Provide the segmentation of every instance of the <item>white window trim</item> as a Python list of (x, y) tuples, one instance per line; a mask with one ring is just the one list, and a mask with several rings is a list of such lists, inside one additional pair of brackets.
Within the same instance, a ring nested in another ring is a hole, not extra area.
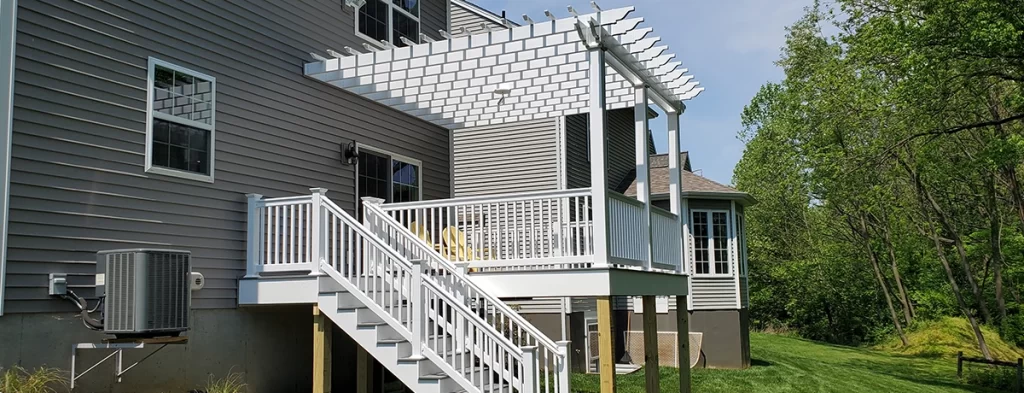
[(0, 25), (3, 29), (0, 33), (0, 199), (0, 244), (0, 316), (4, 315), (4, 293), (6, 282), (7, 242), (9, 210), (10, 182), (11, 140), (12, 135), (13, 97), (16, 42), (18, 0), (0, 2)]
[(739, 249), (737, 254), (739, 259), (738, 264), (740, 266), (739, 275), (741, 277), (749, 277), (749, 267), (747, 257), (747, 236), (746, 232), (747, 222), (744, 214), (737, 213), (736, 220), (737, 226), (736, 233), (736, 237)]
[[(211, 183), (214, 182), (215, 167), (216, 119), (216, 79), (212, 76), (152, 57), (148, 57), (147, 91), (146, 151), (145, 160), (145, 172), (161, 175)], [(160, 119), (210, 131), (209, 162), (209, 175), (200, 174), (152, 165), (153, 129), (153, 117)], [(211, 82), (211, 92), (212, 96), (210, 124), (190, 120), (153, 111), (153, 87), (155, 80), (155, 69), (157, 65), (207, 80)]]
[[(394, 45), (393, 28), (393, 14), (392, 10), (396, 10), (411, 18), (417, 22), (417, 31), (413, 41), (420, 44), (420, 36), (422, 33), (422, 22), (420, 16), (411, 14), (400, 6), (394, 4), (392, 0), (380, 0), (388, 5), (389, 9), (387, 21), (388, 42)], [(363, 39), (371, 45), (381, 49), (387, 48), (379, 41), (365, 34), (361, 33), (359, 22), (359, 13), (364, 5), (354, 10), (354, 31), (356, 36)], [(418, 6), (418, 13), (422, 14), (423, 1)], [(450, 11), (450, 7), (447, 9)]]
[[(730, 273), (718, 273), (715, 264), (716, 262), (714, 254), (715, 247), (714, 244), (714, 231), (712, 222), (713, 218), (713, 213), (722, 213), (726, 214), (727, 222), (726, 226), (727, 230), (726, 245), (727, 255), (731, 255), (732, 247), (732, 241), (734, 234), (732, 228), (728, 223), (731, 215), (729, 210), (719, 209), (691, 209), (689, 214), (690, 216), (690, 236), (694, 238), (694, 244), (692, 252), (693, 274), (695, 276), (710, 278), (731, 278), (737, 275), (736, 269), (732, 269)], [(708, 219), (707, 223), (708, 227), (709, 248), (709, 270), (714, 270), (716, 273), (698, 273), (696, 267), (696, 244), (694, 234), (696, 224), (692, 222), (692, 217), (693, 213), (704, 213), (708, 214)], [(732, 266), (732, 261), (726, 261), (729, 266)]]
[[(423, 180), (424, 174), (422, 161), (386, 150), (360, 143), (356, 143), (356, 154), (363, 150), (370, 152), (389, 156), (392, 161), (395, 160), (414, 165), (420, 170), (417, 177), (418, 200), (423, 201)], [(358, 179), (359, 173), (359, 165), (363, 164), (357, 161), (356, 166), (355, 180), (356, 195), (359, 196), (359, 183)], [(388, 183), (389, 193), (393, 193), (393, 188), (394, 184), (393, 179)]]

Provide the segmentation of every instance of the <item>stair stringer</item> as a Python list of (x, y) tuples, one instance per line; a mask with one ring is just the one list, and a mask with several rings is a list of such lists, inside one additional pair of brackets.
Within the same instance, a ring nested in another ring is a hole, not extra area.
[[(415, 393), (480, 393), (479, 389), (449, 365), (437, 354), (427, 348), (423, 348), (421, 358), (411, 358), (412, 346), (410, 342), (411, 332), (382, 308), (375, 303), (353, 284), (344, 278), (329, 265), (323, 264), (320, 269), (329, 276), (330, 284), (320, 283), (321, 292), (317, 300), (321, 311), (358, 344)], [(339, 304), (338, 298), (343, 295), (347, 295), (358, 304)], [(381, 322), (375, 324), (365, 322), (369, 320)], [(395, 334), (401, 338), (395, 339)]]

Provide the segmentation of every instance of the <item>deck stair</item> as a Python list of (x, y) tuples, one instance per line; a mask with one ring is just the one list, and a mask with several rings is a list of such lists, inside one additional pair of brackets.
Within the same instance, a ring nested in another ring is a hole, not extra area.
[(257, 257), (262, 274), (305, 266), (318, 277), (319, 293), (317, 303), (323, 313), (409, 388), (416, 393), (481, 393), (486, 392), (569, 393), (568, 342), (554, 342), (501, 301), (473, 282), (466, 273), (465, 266), (457, 266), (389, 216), (369, 208), (364, 213), (364, 222), (358, 221), (327, 198), (323, 189), (313, 189), (312, 195), (267, 199), (253, 198), (257, 203), (250, 203), (250, 217), (258, 217), (249, 227), (250, 257)]

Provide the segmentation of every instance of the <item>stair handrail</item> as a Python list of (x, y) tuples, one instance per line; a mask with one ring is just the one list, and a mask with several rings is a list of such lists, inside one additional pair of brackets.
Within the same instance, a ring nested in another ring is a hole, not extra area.
[[(524, 364), (524, 351), (510, 339), (451, 294), (449, 289), (429, 275), (420, 273), (419, 278), (423, 285), (433, 288), (435, 293), (444, 301), (464, 315), (468, 321), (483, 332), (504, 350), (508, 353), (510, 358)], [(328, 198), (323, 197), (321, 203), (325, 211), (339, 218), (369, 241), (374, 248), (379, 249), (411, 272), (415, 269), (427, 269), (429, 265), (415, 264), (350, 215)], [(446, 362), (443, 356), (438, 355), (435, 351), (425, 344), (422, 335), (426, 333), (422, 326), (417, 327), (414, 321), (410, 321), (409, 333), (413, 345), (419, 345), (420, 352), (442, 362)], [(513, 379), (519, 379), (522, 384), (522, 378), (515, 378), (514, 373), (509, 370), (502, 370), (501, 376), (508, 381), (510, 385), (514, 385)], [(460, 344), (465, 344), (466, 337), (460, 338), (452, 335)], [(335, 269), (328, 261), (322, 260), (322, 265)], [(459, 376), (454, 370), (445, 370), (452, 376)], [(424, 303), (423, 299), (415, 299), (415, 303)], [(422, 291), (424, 288), (412, 288), (413, 291)], [(525, 367), (520, 372), (528, 372), (532, 371)], [(437, 321), (441, 326), (446, 324), (442, 321)], [(333, 278), (337, 279), (336, 275), (329, 273)], [(465, 331), (464, 327), (454, 329)], [(409, 298), (414, 298), (411, 292)], [(491, 362), (497, 362), (492, 357)]]
[(419, 239), (411, 232), (377, 205), (370, 203), (364, 203), (364, 209), (371, 210), (378, 217), (403, 236), (422, 252), (427, 255), (450, 274), (458, 279), (460, 284), (470, 288), (481, 294), (499, 310), (522, 325), (527, 332), (535, 336), (539, 344), (553, 351), (557, 351), (558, 345), (537, 328), (501, 300), (479, 286), (472, 280), (468, 278), (462, 270), (449, 260), (440, 255), (436, 250), (432, 249)]
[[(433, 249), (384, 211), (379, 200), (368, 198), (363, 202), (364, 212), (364, 220), (374, 216), (404, 239), (406, 244), (410, 244), (418, 249), (418, 255), (424, 255), (432, 260), (433, 266), (437, 266), (444, 270), (457, 284), (470, 289), (484, 299), (505, 318), (515, 322), (520, 330), (520, 335), (524, 332), (530, 335), (524, 346), (539, 346), (554, 358), (555, 373), (558, 379), (555, 384), (560, 392), (568, 393), (569, 374), (568, 367), (568, 342), (555, 342), (501, 300), (479, 286), (465, 274), (465, 270), (460, 268)], [(490, 324), (497, 324), (497, 318), (492, 322), (486, 322), (486, 318), (481, 318), (504, 338), (511, 341), (512, 337), (505, 337), (505, 332), (499, 332), (504, 329)]]

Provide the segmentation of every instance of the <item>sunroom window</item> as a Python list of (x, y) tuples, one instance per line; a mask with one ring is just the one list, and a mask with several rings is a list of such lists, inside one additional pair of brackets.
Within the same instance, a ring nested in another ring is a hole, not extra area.
[(722, 275), (729, 274), (729, 241), (730, 235), (728, 221), (729, 212), (724, 211), (692, 211), (692, 233), (694, 244), (694, 274), (717, 274)]
[(147, 142), (146, 171), (166, 175), (204, 181), (213, 181), (215, 121), (215, 81), (213, 77), (150, 57), (148, 79), (149, 101), (147, 124)]
[(365, 4), (359, 8), (356, 17), (357, 32), (376, 44), (382, 41), (389, 42), (396, 46), (406, 46), (401, 37), (405, 38), (412, 42), (419, 42), (420, 22), (420, 11), (419, 6), (420, 0), (366, 0)]

